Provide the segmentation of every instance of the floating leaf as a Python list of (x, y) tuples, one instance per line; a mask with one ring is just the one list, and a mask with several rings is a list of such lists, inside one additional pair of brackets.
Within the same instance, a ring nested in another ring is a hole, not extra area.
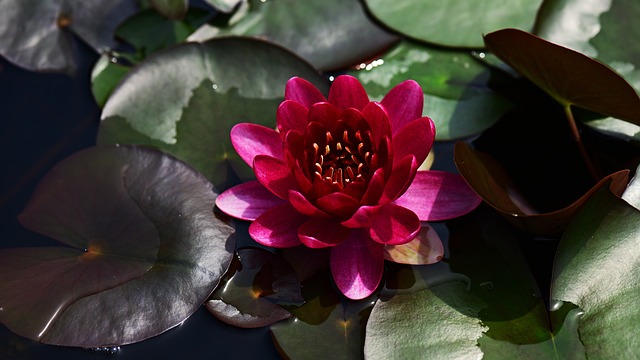
[(387, 0), (364, 0), (372, 15), (391, 28), (409, 37), (445, 46), (456, 47), (479, 48), (483, 47), (482, 35), (491, 31), (509, 27), (518, 28), (529, 30), (533, 27), (537, 11), (543, 0), (486, 0), (482, 1), (450, 0), (446, 1), (434, 0), (407, 0), (403, 1)]
[(118, 63), (118, 59), (110, 54), (104, 53), (98, 60), (94, 66), (91, 76), (92, 92), (95, 99), (99, 106), (103, 107), (115, 87), (122, 78), (127, 74), (130, 69), (129, 68)]
[(573, 105), (596, 112), (640, 125), (640, 99), (633, 88), (621, 77), (605, 65), (573, 50), (552, 43), (523, 31), (515, 29), (504, 29), (485, 35), (485, 42), (490, 51), (496, 55), (551, 96), (565, 108)]
[(608, 190), (608, 186), (602, 186), (587, 202), (568, 227), (559, 244), (553, 270), (552, 299), (572, 302), (585, 311), (580, 319), (578, 330), (590, 358), (634, 358), (640, 348), (640, 341), (636, 335), (640, 329), (640, 244), (640, 211), (627, 203)]
[(179, 20), (183, 18), (186, 14), (188, 10), (189, 6), (189, 0), (149, 0), (150, 3), (157, 12), (170, 19)]
[(89, 347), (132, 343), (157, 335), (181, 323), (203, 303), (217, 284), (231, 261), (234, 245), (232, 228), (214, 216), (212, 211), (216, 194), (207, 180), (182, 162), (158, 152), (142, 148), (122, 147), (95, 147), (77, 153), (57, 165), (42, 181), (19, 219), (24, 226), (62, 242), (64, 247), (4, 249), (0, 254), (0, 321), (13, 331), (23, 336), (50, 344)]
[(248, 13), (240, 20), (231, 26), (217, 27), (206, 25), (189, 39), (199, 41), (226, 35), (235, 35), (258, 36), (281, 44), (295, 52), (322, 70), (335, 70), (356, 64), (373, 56), (396, 41), (397, 37), (387, 32), (369, 19), (362, 4), (357, 0), (311, 0), (287, 2), (250, 0)]
[(216, 9), (224, 13), (229, 13), (240, 3), (245, 2), (248, 0), (204, 0)]
[(434, 120), (437, 129), (436, 136), (437, 140), (447, 140), (464, 137), (478, 133), (494, 124), (510, 107), (510, 103), (489, 88), (490, 81), (495, 81), (501, 74), (490, 69), (474, 59), (468, 52), (435, 48), (407, 41), (403, 41), (381, 57), (369, 63), (360, 64), (351, 74), (357, 77), (365, 87), (369, 95), (376, 100), (381, 100), (390, 88), (407, 79), (413, 79), (420, 84), (424, 92), (424, 113)]
[(73, 72), (75, 68), (75, 60), (73, 59), (72, 40), (69, 30), (77, 35), (99, 53), (116, 46), (112, 35), (120, 22), (135, 12), (134, 0), (91, 1), (57, 0), (50, 1), (30, 0), (2, 0), (0, 4), (0, 15), (3, 25), (0, 29), (0, 54), (17, 65), (32, 71), (56, 71)]
[(428, 224), (424, 224), (416, 238), (410, 242), (402, 245), (391, 245), (385, 246), (385, 259), (397, 263), (421, 265), (435, 263), (441, 260), (443, 255), (443, 244), (437, 232)]
[(283, 99), (285, 82), (293, 76), (299, 76), (307, 79), (326, 92), (328, 86), (317, 71), (300, 59), (282, 48), (260, 40), (244, 38), (222, 38), (199, 44), (193, 43), (183, 44), (149, 58), (128, 74), (109, 99), (104, 108), (98, 136), (98, 143), (128, 143), (152, 145), (172, 154), (193, 166), (219, 187), (233, 179), (233, 174), (227, 172), (229, 166), (242, 177), (247, 179), (252, 176), (252, 171), (238, 156), (232, 147), (229, 136), (230, 128), (237, 123), (250, 122), (275, 127), (275, 115), (277, 107)]
[(461, 174), (467, 182), (481, 198), (504, 216), (515, 225), (533, 233), (550, 235), (557, 234), (563, 231), (571, 219), (590, 196), (600, 188), (609, 184), (613, 193), (621, 194), (627, 184), (629, 171), (625, 170), (619, 171), (609, 175), (600, 181), (581, 197), (565, 208), (545, 213), (539, 213), (518, 190), (512, 179), (503, 167), (494, 159), (490, 155), (474, 149), (468, 144), (459, 141), (455, 148), (455, 159), (456, 165)]

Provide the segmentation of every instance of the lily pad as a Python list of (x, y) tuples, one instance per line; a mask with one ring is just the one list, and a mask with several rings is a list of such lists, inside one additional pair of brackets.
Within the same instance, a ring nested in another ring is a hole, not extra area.
[(450, 0), (446, 1), (434, 0), (408, 0), (404, 1), (386, 0), (364, 0), (372, 15), (391, 28), (412, 38), (436, 44), (452, 47), (483, 48), (482, 35), (492, 31), (504, 28), (518, 28), (526, 30), (531, 30), (534, 24), (537, 12), (543, 0), (488, 0), (482, 1)]
[(551, 96), (566, 109), (573, 105), (596, 112), (640, 125), (640, 99), (634, 89), (619, 75), (604, 64), (568, 48), (555, 44), (523, 31), (515, 29), (504, 29), (485, 35), (485, 42), (488, 49)]
[(437, 130), (436, 140), (447, 140), (460, 138), (479, 133), (492, 125), (510, 108), (511, 104), (491, 89), (490, 82), (500, 81), (504, 75), (475, 60), (471, 54), (465, 51), (450, 50), (431, 47), (408, 41), (403, 41), (379, 58), (367, 63), (360, 64), (350, 74), (358, 78), (373, 99), (380, 100), (394, 86), (407, 79), (413, 79), (420, 84), (424, 92), (424, 112), (434, 121)]
[(356, 64), (375, 55), (398, 40), (398, 37), (388, 32), (369, 19), (360, 1), (356, 0), (311, 0), (290, 2), (250, 0), (247, 13), (234, 24), (225, 26), (206, 25), (188, 39), (200, 41), (222, 36), (231, 35), (258, 36), (278, 43), (292, 50), (322, 70), (335, 70)]
[(157, 12), (170, 19), (178, 20), (183, 18), (186, 14), (188, 10), (189, 6), (189, 0), (149, 0), (150, 3)]
[(601, 180), (582, 196), (566, 207), (553, 211), (542, 213), (535, 209), (518, 190), (516, 185), (502, 165), (489, 155), (474, 149), (468, 144), (460, 142), (456, 144), (454, 158), (457, 167), (461, 175), (480, 197), (516, 226), (533, 233), (550, 235), (559, 234), (565, 229), (569, 222), (590, 196), (603, 186), (610, 186), (612, 191), (618, 195), (622, 194), (628, 181), (629, 170), (622, 170), (609, 175)]
[(104, 107), (98, 137), (98, 143), (129, 143), (155, 146), (177, 157), (193, 166), (220, 188), (228, 185), (235, 175), (247, 180), (253, 176), (251, 169), (242, 161), (233, 149), (229, 136), (230, 128), (237, 123), (250, 122), (275, 127), (275, 115), (278, 106), (283, 99), (286, 81), (293, 76), (303, 77), (324, 91), (328, 92), (328, 85), (316, 70), (296, 56), (282, 48), (261, 40), (245, 38), (219, 38), (201, 44), (193, 43), (184, 44), (156, 54), (143, 62), (126, 76), (115, 90)]
[(248, 1), (246, 0), (204, 0), (216, 9), (224, 13), (229, 13), (233, 11), (233, 9), (240, 3)]
[(94, 66), (91, 75), (91, 88), (94, 98), (99, 106), (103, 107), (113, 90), (119, 82), (128, 72), (130, 68), (119, 63), (118, 58), (108, 53), (102, 54)]
[(210, 183), (190, 167), (172, 157), (142, 147), (92, 147), (75, 154), (58, 164), (42, 181), (19, 219), (24, 226), (59, 241), (62, 246), (41, 248), (31, 247), (1, 250), (0, 256), (0, 321), (17, 334), (45, 343), (71, 346), (94, 347), (132, 343), (157, 335), (179, 324), (191, 315), (208, 298), (232, 260), (234, 245), (233, 228), (215, 217), (212, 211), (216, 195)]
[(118, 24), (137, 10), (134, 0), (94, 1), (56, 0), (49, 1), (31, 0), (5, 0), (0, 3), (0, 15), (3, 25), (0, 29), (0, 54), (16, 65), (32, 71), (58, 71), (72, 73), (75, 69), (75, 61), (73, 55), (72, 37), (69, 31), (77, 35), (95, 50), (101, 52), (112, 48), (116, 45), (113, 35)]

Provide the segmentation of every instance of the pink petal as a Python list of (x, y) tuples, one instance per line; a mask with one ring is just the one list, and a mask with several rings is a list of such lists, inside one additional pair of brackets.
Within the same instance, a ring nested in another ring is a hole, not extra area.
[(298, 235), (301, 242), (306, 246), (310, 248), (321, 248), (335, 246), (346, 240), (349, 235), (351, 230), (342, 226), (334, 219), (329, 219), (313, 218), (301, 225), (298, 230)]
[(481, 199), (477, 195), (467, 184), (460, 175), (446, 172), (429, 170), (431, 171), (418, 171), (410, 187), (401, 197), (394, 201), (394, 203), (412, 210), (416, 213), (421, 221), (441, 221), (461, 216), (473, 210), (481, 203)]
[(356, 78), (348, 75), (341, 75), (335, 79), (330, 89), (328, 98), (329, 102), (341, 110), (342, 110), (352, 107), (361, 110), (369, 103), (369, 98), (364, 88)]
[(299, 191), (289, 190), (289, 201), (292, 206), (299, 212), (305, 215), (313, 217), (318, 217), (327, 218), (332, 217), (314, 205), (303, 195)]
[(372, 133), (374, 144), (378, 145), (384, 136), (391, 138), (391, 127), (389, 118), (385, 110), (380, 104), (375, 102), (371, 102), (363, 108), (362, 114), (368, 123)]
[(320, 102), (326, 102), (327, 100), (317, 88), (307, 80), (297, 77), (292, 77), (287, 83), (285, 89), (285, 99), (297, 102), (309, 108), (315, 103)]
[(303, 134), (307, 124), (307, 119), (309, 111), (307, 107), (297, 102), (289, 100), (286, 100), (279, 105), (276, 113), (277, 127), (280, 133), (281, 137), (284, 137), (288, 130), (296, 130)]
[(432, 120), (426, 116), (415, 120), (404, 126), (401, 130), (394, 134), (392, 141), (393, 149), (393, 154), (394, 164), (408, 155), (414, 155), (418, 164), (422, 164), (427, 157), (432, 147), (435, 136), (435, 126)]
[(375, 220), (369, 230), (371, 239), (382, 244), (395, 245), (405, 244), (415, 238), (419, 232), (421, 227), (420, 221), (417, 215), (412, 211), (406, 208), (391, 203), (384, 206), (379, 211)]
[(287, 163), (291, 168), (296, 162), (305, 158), (304, 146), (305, 148), (305, 141), (303, 133), (296, 130), (289, 130), (284, 136), (284, 156)]
[(390, 90), (381, 102), (388, 114), (391, 122), (391, 127), (394, 134), (404, 127), (405, 125), (418, 118), (422, 117), (424, 98), (423, 92), (418, 83), (412, 80), (408, 80), (401, 83)]
[(399, 245), (389, 245), (385, 247), (384, 257), (387, 260), (398, 263), (414, 265), (422, 265), (435, 263), (441, 261), (444, 254), (444, 250), (442, 242), (436, 231), (430, 225), (424, 225), (415, 239), (405, 244)]
[(256, 155), (267, 155), (279, 159), (284, 159), (283, 150), (283, 144), (279, 132), (261, 125), (249, 123), (241, 123), (234, 126), (231, 130), (230, 135), (232, 144), (238, 154), (249, 166), (253, 166), (253, 161)]
[(380, 283), (382, 277), (384, 265), (384, 245), (371, 241), (365, 231), (358, 230), (354, 230), (346, 241), (332, 248), (330, 256), (330, 267), (333, 278), (337, 286), (344, 295), (351, 299), (358, 300), (365, 298), (372, 294), (376, 289)]
[(360, 205), (358, 201), (350, 196), (343, 193), (338, 192), (334, 192), (327, 195), (321, 197), (316, 200), (317, 206), (321, 209), (332, 215), (341, 217), (350, 216), (355, 212)]
[(291, 173), (290, 168), (281, 160), (269, 156), (261, 155), (257, 155), (254, 160), (254, 172), (258, 181), (266, 188), (275, 195), (283, 199), (288, 199), (288, 190), (299, 190), (299, 188), (296, 181)]
[(378, 203), (382, 204), (390, 202), (401, 196), (408, 188), (411, 184), (417, 172), (419, 165), (416, 161), (413, 155), (408, 155), (397, 164), (394, 162), (394, 168), (390, 177), (387, 181), (383, 195)]
[(310, 218), (299, 213), (290, 204), (286, 203), (266, 211), (249, 225), (249, 234), (254, 240), (263, 245), (276, 248), (285, 248), (301, 245), (298, 235), (298, 227)]
[(235, 218), (252, 221), (262, 214), (266, 211), (274, 207), (285, 203), (285, 201), (275, 196), (257, 181), (249, 181), (249, 182), (238, 185), (227, 190), (218, 196), (215, 201), (217, 207), (225, 213)]
[(310, 109), (308, 118), (309, 122), (315, 121), (321, 124), (328, 129), (330, 129), (340, 117), (340, 112), (333, 104), (326, 102), (314, 104)]
[(380, 198), (383, 193), (386, 184), (385, 173), (383, 168), (378, 168), (373, 174), (369, 182), (368, 187), (365, 193), (361, 199), (361, 205), (372, 205), (376, 203)]
[(361, 206), (349, 219), (342, 222), (341, 224), (346, 227), (351, 228), (359, 228), (370, 227), (373, 223), (376, 218), (379, 211), (381, 207), (379, 204), (374, 206)]

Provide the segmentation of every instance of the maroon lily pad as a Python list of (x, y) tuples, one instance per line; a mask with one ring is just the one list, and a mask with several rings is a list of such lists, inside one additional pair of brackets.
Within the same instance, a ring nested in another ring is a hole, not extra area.
[(571, 204), (561, 209), (544, 213), (538, 212), (520, 193), (515, 184), (502, 165), (489, 155), (474, 149), (468, 143), (460, 142), (455, 145), (454, 161), (460, 173), (468, 183), (481, 198), (515, 225), (529, 232), (548, 235), (554, 235), (563, 231), (576, 213), (591, 196), (601, 187), (609, 184), (611, 191), (619, 197), (624, 190), (628, 181), (629, 170), (623, 170), (610, 174), (602, 179), (582, 196)]
[(538, 86), (566, 108), (573, 105), (640, 125), (640, 99), (634, 89), (620, 76), (607, 66), (580, 53), (570, 49), (550, 42), (524, 31), (513, 29), (504, 29), (487, 34), (484, 38), (487, 48), (513, 68)]
[(203, 303), (218, 283), (231, 261), (235, 242), (232, 227), (215, 217), (212, 211), (216, 195), (210, 183), (192, 168), (174, 158), (157, 151), (136, 147), (105, 147), (84, 150), (62, 161), (42, 180), (19, 220), (28, 228), (59, 241), (62, 246), (41, 248), (31, 247), (1, 250), (0, 258), (0, 321), (17, 334), (45, 343), (70, 346), (94, 347), (132, 343), (157, 335), (183, 322)]

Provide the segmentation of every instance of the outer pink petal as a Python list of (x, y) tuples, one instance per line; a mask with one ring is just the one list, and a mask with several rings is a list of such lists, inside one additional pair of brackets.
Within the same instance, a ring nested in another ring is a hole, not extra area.
[(394, 134), (410, 122), (418, 118), (422, 117), (424, 98), (423, 92), (418, 83), (412, 80), (408, 80), (401, 83), (390, 90), (381, 102), (388, 114), (391, 122), (392, 130)]
[(253, 161), (256, 155), (267, 155), (279, 159), (284, 159), (283, 150), (283, 144), (280, 134), (276, 131), (261, 125), (249, 123), (241, 123), (234, 126), (231, 130), (230, 135), (232, 144), (239, 156), (248, 164), (253, 167)]
[(418, 235), (411, 241), (402, 245), (392, 245), (386, 246), (384, 256), (386, 260), (398, 263), (416, 265), (422, 265), (435, 263), (440, 261), (444, 254), (444, 250), (442, 242), (436, 231), (430, 225), (423, 225)]
[(361, 206), (349, 219), (342, 222), (341, 224), (346, 227), (351, 228), (363, 228), (372, 226), (381, 207), (381, 205), (376, 205), (374, 206)]
[(249, 234), (254, 240), (263, 245), (276, 248), (284, 248), (296, 246), (301, 244), (298, 235), (298, 227), (310, 218), (299, 213), (289, 204), (285, 203), (269, 210), (265, 212), (249, 225)]
[(427, 157), (433, 145), (435, 134), (435, 126), (432, 120), (427, 117), (422, 117), (411, 122), (405, 126), (393, 136), (392, 142), (393, 150), (394, 164), (408, 155), (414, 155), (418, 164), (422, 164)]
[(374, 142), (377, 146), (385, 135), (391, 138), (391, 128), (390, 121), (388, 115), (385, 110), (381, 104), (375, 102), (371, 102), (363, 108), (362, 114), (368, 123), (373, 137)]
[(300, 241), (309, 248), (321, 248), (335, 246), (345, 241), (349, 235), (351, 230), (342, 226), (334, 219), (329, 219), (313, 218), (301, 225), (298, 229), (298, 233)]
[(384, 265), (384, 245), (375, 242), (369, 239), (366, 231), (354, 230), (346, 241), (332, 248), (330, 256), (330, 266), (333, 278), (336, 284), (342, 293), (350, 299), (359, 300), (365, 298), (373, 293), (380, 283), (382, 277)]
[(383, 244), (392, 245), (399, 245), (407, 243), (416, 237), (420, 230), (421, 226), (418, 216), (410, 210), (394, 204), (387, 204), (380, 209), (375, 220), (369, 230), (371, 238), (375, 241)]
[(217, 207), (225, 213), (235, 218), (252, 221), (262, 214), (266, 211), (274, 207), (285, 203), (285, 201), (275, 196), (257, 181), (249, 181), (249, 182), (238, 185), (227, 190), (218, 196), (215, 202)]
[(315, 103), (320, 102), (326, 102), (327, 100), (317, 88), (307, 80), (297, 77), (292, 77), (287, 83), (285, 89), (285, 99), (295, 101), (309, 108)]
[(307, 119), (309, 111), (307, 107), (297, 102), (289, 100), (286, 100), (279, 105), (276, 113), (277, 127), (280, 133), (281, 137), (284, 137), (287, 131), (292, 130), (296, 130), (303, 134), (307, 124)]
[(387, 182), (383, 195), (378, 203), (384, 204), (393, 201), (402, 195), (408, 188), (411, 184), (417, 172), (419, 165), (416, 161), (413, 155), (408, 155), (398, 163), (394, 164), (394, 168)]
[(446, 172), (432, 171), (418, 171), (414, 180), (407, 191), (401, 197), (394, 201), (394, 203), (407, 208), (416, 213), (421, 221), (441, 221), (461, 216), (473, 210), (481, 203), (481, 199), (477, 195), (467, 184), (460, 175)]
[(289, 190), (289, 201), (292, 206), (299, 212), (305, 215), (313, 217), (330, 218), (331, 216), (314, 205), (303, 195), (299, 191)]
[(340, 217), (351, 216), (355, 212), (360, 205), (358, 201), (350, 196), (343, 193), (338, 192), (334, 192), (327, 195), (321, 197), (316, 200), (316, 203), (318, 207), (326, 212), (335, 216), (342, 216)]
[(361, 110), (369, 103), (369, 98), (364, 88), (356, 78), (348, 75), (341, 75), (335, 79), (330, 89), (329, 94), (328, 101), (341, 110), (342, 110), (352, 107)]
[(291, 173), (290, 168), (286, 165), (284, 161), (269, 156), (259, 155), (254, 158), (254, 172), (258, 181), (266, 188), (275, 195), (283, 199), (288, 199), (288, 190), (299, 190), (299, 188), (296, 181)]

